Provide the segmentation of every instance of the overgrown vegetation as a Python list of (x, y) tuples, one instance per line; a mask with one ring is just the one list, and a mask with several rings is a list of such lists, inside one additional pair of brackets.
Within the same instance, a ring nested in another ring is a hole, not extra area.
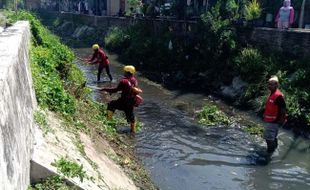
[[(97, 165), (87, 157), (84, 150), (84, 146), (79, 137), (79, 132), (83, 132), (88, 134), (92, 131), (93, 133), (98, 134), (113, 143), (117, 137), (115, 128), (117, 125), (125, 123), (125, 120), (116, 118), (111, 121), (106, 120), (106, 105), (93, 101), (89, 95), (91, 91), (86, 85), (86, 80), (82, 73), (73, 62), (74, 58), (73, 52), (66, 46), (61, 43), (58, 37), (50, 33), (33, 14), (25, 11), (11, 12), (7, 14), (12, 23), (18, 20), (27, 20), (31, 23), (32, 41), (30, 54), (33, 83), (38, 103), (41, 110), (48, 110), (56, 112), (64, 122), (63, 124), (66, 130), (74, 134), (76, 138), (75, 141), (78, 149), (85, 158), (93, 167), (96, 171)], [(66, 161), (64, 158), (54, 164), (59, 167), (61, 172), (68, 177), (78, 177), (82, 180), (86, 178), (81, 167)], [(149, 177), (143, 173), (143, 168), (139, 168), (138, 160), (132, 158), (133, 169), (124, 170), (131, 174), (135, 173), (137, 174), (133, 180), (142, 187), (146, 186), (147, 189), (155, 189)], [(72, 189), (65, 184), (62, 177), (58, 176), (46, 179), (40, 183), (31, 186), (35, 189)], [(34, 116), (35, 121), (41, 126), (45, 126), (44, 130), (49, 130), (46, 122), (45, 111), (37, 111)], [(121, 155), (129, 150), (123, 150), (117, 155)], [(145, 182), (142, 185), (141, 181)], [(122, 166), (125, 168), (128, 166)]]
[(228, 127), (235, 123), (239, 123), (242, 127), (243, 130), (253, 135), (255, 135), (262, 136), (263, 132), (263, 127), (261, 124), (246, 120), (241, 117), (231, 116), (229, 116), (224, 112), (217, 106), (212, 104), (207, 104), (209, 105), (205, 105), (201, 111), (199, 111), (197, 116), (198, 118), (198, 122), (201, 124), (208, 126), (217, 126), (219, 125)]
[[(30, 14), (24, 11), (20, 11), (17, 13), (11, 13), (9, 16), (12, 22), (19, 20), (29, 20), (31, 24), (31, 28), (33, 36), (32, 40), (33, 40), (31, 52), (31, 66), (35, 91), (38, 103), (43, 109), (48, 108), (49, 110), (59, 112), (65, 115), (73, 115), (76, 110), (76, 102), (73, 96), (76, 94), (69, 94), (69, 89), (76, 88), (85, 82), (85, 78), (83, 81), (83, 76), (81, 72), (77, 73), (68, 80), (70, 76), (70, 70), (75, 67), (72, 63), (75, 55), (66, 46), (62, 45), (57, 37), (53, 35), (45, 28), (41, 25), (40, 21)], [(71, 84), (65, 91), (64, 85)]]
[[(93, 102), (89, 97), (91, 90), (85, 86), (86, 80), (82, 73), (73, 62), (74, 58), (73, 52), (66, 46), (61, 43), (57, 36), (50, 33), (40, 22), (36, 17), (29, 13), (24, 11), (20, 11), (17, 13), (11, 13), (8, 15), (12, 23), (13, 21), (20, 20), (29, 20), (31, 24), (32, 36), (31, 59), (31, 67), (35, 92), (36, 92), (36, 97), (40, 107), (43, 109), (48, 109), (62, 115), (70, 126), (75, 126), (76, 129), (86, 131), (86, 126), (97, 126), (107, 131), (113, 131), (113, 123), (116, 124), (117, 120), (109, 123), (105, 117), (105, 105)], [(44, 124), (42, 113), (35, 114), (36, 121), (40, 124)], [(92, 114), (84, 115), (81, 109), (85, 107), (85, 105)], [(111, 136), (114, 133), (110, 132)], [(84, 117), (80, 118), (82, 114)]]
[(277, 75), (280, 79), (281, 89), (285, 95), (287, 104), (290, 126), (302, 126), (306, 131), (310, 131), (309, 122), (310, 105), (309, 88), (306, 81), (307, 76), (310, 76), (310, 70), (306, 63), (309, 62), (309, 57), (301, 58), (298, 49), (292, 51), (284, 54), (280, 52), (270, 51), (244, 43), (240, 43), (238, 40), (234, 23), (243, 17), (242, 10), (246, 10), (249, 17), (247, 19), (256, 19), (261, 13), (261, 9), (258, 1), (253, 0), (249, 4), (245, 4), (245, 9), (232, 1), (217, 1), (207, 13), (201, 15), (201, 20), (196, 26), (186, 25), (186, 29), (180, 29), (164, 22), (160, 28), (155, 28), (147, 23), (138, 23), (137, 25), (122, 29), (118, 28), (111, 30), (105, 39), (106, 44), (109, 49), (118, 52), (123, 62), (132, 63), (141, 70), (151, 79), (162, 83), (169, 87), (182, 87), (188, 90), (212, 91), (218, 92), (221, 86), (230, 84), (234, 76), (240, 76), (247, 84), (243, 91), (238, 95), (234, 104), (244, 108), (254, 109), (259, 114), (262, 110), (268, 93), (266, 82), (270, 76)]

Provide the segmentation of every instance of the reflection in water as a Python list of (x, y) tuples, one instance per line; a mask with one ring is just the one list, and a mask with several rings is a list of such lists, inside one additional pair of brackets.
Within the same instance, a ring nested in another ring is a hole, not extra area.
[[(279, 137), (281, 141), (280, 147), (280, 151), (276, 152), (270, 163), (266, 166), (262, 166), (256, 165), (256, 159), (260, 158), (258, 153), (265, 150), (262, 146), (262, 141), (255, 141), (254, 137), (246, 134), (236, 127), (215, 127), (203, 128), (194, 124), (188, 116), (180, 111), (170, 107), (165, 107), (157, 103), (153, 100), (145, 103), (138, 113), (139, 117), (143, 122), (145, 126), (143, 130), (138, 136), (137, 151), (151, 172), (155, 181), (161, 189), (309, 189), (310, 185), (309, 167), (307, 163), (310, 159), (309, 153), (306, 148), (310, 146), (309, 142), (300, 139), (303, 145), (299, 148), (295, 147), (290, 149), (287, 145), (298, 146), (298, 142), (292, 143), (292, 139), (287, 137), (288, 134), (281, 133)], [(297, 156), (303, 154), (302, 161), (298, 158), (290, 156)]]
[[(294, 139), (291, 135), (286, 132), (279, 133), (279, 147), (272, 157), (271, 162), (267, 165), (256, 165), (260, 160), (265, 149), (263, 141), (242, 132), (238, 125), (227, 127), (222, 126), (206, 127), (199, 126), (194, 122), (190, 112), (188, 112), (192, 107), (201, 106), (202, 99), (207, 98), (202, 95), (188, 94), (180, 94), (159, 88), (141, 77), (138, 78), (144, 91), (143, 96), (145, 101), (143, 105), (138, 108), (136, 112), (139, 120), (143, 123), (144, 127), (140, 133), (136, 135), (137, 141), (136, 150), (139, 155), (149, 170), (154, 181), (161, 189), (183, 190), (226, 189), (258, 190), (275, 189), (294, 189), (303, 190), (310, 189), (310, 142), (302, 139)], [(120, 66), (113, 55), (109, 55), (112, 65), (112, 73), (114, 78), (120, 78), (122, 74)], [(86, 74), (90, 81), (94, 81), (96, 76), (92, 73), (97, 67), (79, 65)], [(106, 102), (110, 97), (94, 91), (93, 95), (96, 100)], [(114, 85), (113, 83), (94, 84), (90, 82), (89, 85), (101, 86)], [(182, 110), (177, 109), (180, 101), (183, 108), (190, 108)]]

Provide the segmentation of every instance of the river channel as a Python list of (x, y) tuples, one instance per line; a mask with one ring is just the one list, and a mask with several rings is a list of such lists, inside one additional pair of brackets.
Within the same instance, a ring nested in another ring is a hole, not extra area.
[[(300, 138), (294, 138), (290, 131), (280, 130), (279, 137), (279, 147), (268, 164), (259, 164), (260, 152), (264, 151), (265, 145), (263, 140), (242, 131), (238, 124), (229, 127), (221, 126), (207, 127), (197, 124), (194, 118), (194, 112), (211, 99), (206, 95), (167, 90), (138, 74), (139, 85), (143, 90), (144, 103), (136, 109), (136, 116), (143, 125), (142, 129), (136, 136), (136, 152), (143, 162), (146, 168), (150, 173), (155, 184), (162, 190), (204, 190), (209, 189), (258, 190), (277, 189), (286, 190), (290, 189), (303, 190), (310, 190), (310, 141)], [(108, 55), (111, 62), (111, 71), (115, 80), (112, 84), (109, 82), (95, 83), (97, 65), (86, 65), (76, 61), (85, 74), (88, 86), (93, 87), (114, 86), (122, 76), (122, 66), (115, 55)], [(94, 89), (93, 98), (103, 103), (112, 98)], [(91, 49), (76, 49), (76, 54), (81, 57), (89, 56)], [(108, 81), (105, 70), (101, 77)]]

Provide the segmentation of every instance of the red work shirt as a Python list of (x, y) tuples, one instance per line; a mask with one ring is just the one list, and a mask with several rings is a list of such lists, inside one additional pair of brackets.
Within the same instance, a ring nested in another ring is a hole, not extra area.
[(100, 47), (97, 52), (96, 50), (95, 52), (94, 52), (90, 61), (92, 61), (96, 59), (98, 61), (96, 62), (100, 64), (98, 65), (106, 66), (110, 63), (109, 62), (108, 58), (104, 52)]
[(114, 93), (120, 91), (122, 91), (121, 96), (121, 98), (127, 99), (134, 98), (134, 96), (131, 91), (131, 88), (134, 87), (138, 86), (138, 82), (136, 78), (133, 76), (129, 77), (126, 77), (122, 78), (122, 79), (119, 83), (117, 87), (115, 88), (106, 89), (107, 92)]

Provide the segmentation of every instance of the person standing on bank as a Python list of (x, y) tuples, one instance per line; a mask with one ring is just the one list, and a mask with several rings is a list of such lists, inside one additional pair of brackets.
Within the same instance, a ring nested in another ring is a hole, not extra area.
[(110, 73), (110, 69), (109, 65), (110, 63), (108, 59), (108, 57), (105, 53), (102, 48), (100, 48), (98, 44), (94, 44), (92, 47), (92, 48), (94, 52), (91, 58), (92, 59), (86, 60), (89, 64), (100, 64), (98, 65), (97, 82), (101, 81), (100, 80), (100, 77), (103, 70), (105, 68), (107, 74), (111, 82), (112, 82), (113, 79), (111, 74)]
[(270, 94), (266, 101), (265, 108), (263, 116), (263, 119), (265, 123), (264, 134), (263, 134), (265, 141), (266, 139), (267, 147), (267, 152), (271, 154), (275, 151), (278, 145), (278, 141), (277, 137), (279, 128), (280, 127), (284, 125), (286, 121), (286, 104), (284, 98), (284, 96), (280, 90), (278, 89), (279, 81), (277, 76), (272, 76), (268, 81), (268, 89), (270, 90)]
[(279, 29), (287, 29), (291, 27), (294, 21), (294, 9), (291, 5), (291, 1), (289, 0), (284, 0), (283, 3), (283, 5), (279, 10), (276, 17), (275, 21)]
[(120, 81), (117, 87), (113, 88), (105, 88), (101, 89), (101, 91), (105, 91), (111, 94), (111, 93), (115, 93), (119, 91), (121, 91), (121, 97), (108, 103), (107, 112), (107, 119), (111, 121), (113, 114), (116, 110), (121, 110), (125, 112), (126, 118), (129, 123), (130, 123), (131, 133), (133, 135), (135, 135), (136, 131), (136, 122), (134, 112), (134, 107), (138, 106), (141, 102), (137, 101), (136, 95), (143, 92), (142, 91), (142, 90), (138, 88), (138, 82), (134, 75), (136, 71), (134, 66), (130, 65), (128, 65), (123, 68), (124, 72), (124, 76)]

